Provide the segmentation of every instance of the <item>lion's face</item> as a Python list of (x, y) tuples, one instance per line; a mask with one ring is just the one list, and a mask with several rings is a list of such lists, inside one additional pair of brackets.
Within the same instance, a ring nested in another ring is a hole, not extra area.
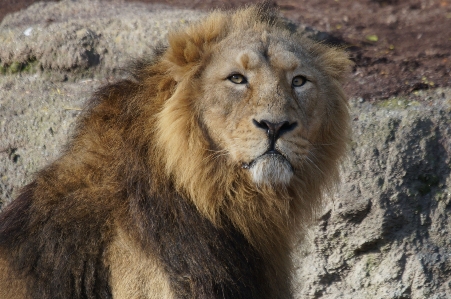
[(232, 35), (217, 46), (204, 71), (201, 79), (203, 83), (203, 96), (198, 102), (201, 113), (201, 121), (209, 136), (212, 150), (217, 151), (217, 155), (225, 156), (231, 163), (239, 165), (247, 171), (256, 184), (289, 184), (294, 174), (308, 164), (313, 164), (315, 145), (318, 141), (319, 128), (326, 122), (328, 106), (336, 105), (333, 98), (328, 98), (327, 93), (321, 92), (321, 88), (328, 89), (327, 77), (317, 67), (309, 56), (292, 43), (288, 39), (265, 32), (258, 34), (249, 31), (247, 37), (244, 32), (238, 36)]
[[(150, 69), (151, 73), (160, 74), (164, 81), (150, 84), (151, 87), (159, 90), (155, 109), (149, 109), (149, 115), (158, 110), (154, 124), (151, 116), (149, 126), (155, 134), (155, 162), (164, 167), (166, 174), (178, 191), (192, 199), (200, 211), (215, 223), (224, 212), (247, 236), (248, 225), (255, 223), (267, 223), (265, 219), (285, 215), (293, 209), (307, 217), (319, 201), (323, 189), (336, 181), (339, 162), (344, 155), (349, 137), (349, 115), (347, 103), (341, 84), (351, 65), (347, 55), (341, 50), (319, 44), (287, 29), (284, 24), (273, 18), (270, 12), (251, 7), (232, 14), (217, 11), (205, 20), (169, 36), (169, 44), (155, 69)], [(280, 227), (284, 225), (286, 219), (281, 217)]]

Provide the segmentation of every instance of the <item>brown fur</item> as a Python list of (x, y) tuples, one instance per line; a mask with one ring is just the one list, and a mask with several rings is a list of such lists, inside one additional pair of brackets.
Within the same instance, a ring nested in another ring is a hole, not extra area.
[[(60, 159), (37, 174), (36, 178), (0, 216), (0, 298), (290, 298), (291, 265), (289, 256), (293, 238), (313, 216), (323, 192), (336, 181), (338, 164), (345, 151), (349, 130), (347, 103), (340, 84), (351, 63), (343, 52), (311, 41), (287, 30), (275, 14), (263, 4), (232, 12), (213, 12), (208, 18), (171, 34), (168, 46), (160, 49), (153, 61), (135, 63), (131, 78), (101, 88), (80, 120), (75, 135)], [(286, 120), (294, 125), (277, 140), (275, 147), (282, 155), (262, 155), (270, 145), (267, 133), (254, 122), (264, 120), (277, 123)], [(248, 84), (235, 84), (226, 78), (235, 73), (247, 76)], [(292, 87), (291, 79), (300, 74), (309, 80), (301, 87)]]

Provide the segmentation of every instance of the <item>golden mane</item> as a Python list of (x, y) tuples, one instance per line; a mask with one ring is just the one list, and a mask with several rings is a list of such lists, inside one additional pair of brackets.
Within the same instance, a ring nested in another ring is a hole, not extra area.
[[(164, 98), (168, 95), (162, 91), (161, 106), (155, 120), (155, 154), (153, 164), (163, 161), (167, 176), (173, 179), (177, 189), (191, 199), (202, 214), (210, 219), (213, 223), (220, 224), (220, 215), (224, 214), (231, 218), (247, 237), (265, 250), (270, 248), (272, 244), (266, 244), (290, 234), (290, 228), (297, 228), (298, 221), (309, 221), (320, 203), (323, 191), (331, 187), (338, 177), (339, 158), (343, 156), (349, 136), (347, 99), (342, 91), (341, 84), (350, 66), (350, 62), (346, 54), (333, 48), (306, 40), (285, 28), (279, 19), (275, 19), (274, 11), (255, 6), (232, 13), (216, 11), (206, 19), (170, 35), (168, 49), (162, 56), (158, 64), (153, 67), (167, 70), (168, 81), (177, 80), (170, 87), (172, 91), (169, 98)], [(315, 164), (307, 164), (291, 188), (278, 190), (267, 187), (257, 187), (247, 179), (239, 165), (230, 165), (225, 158), (217, 157), (210, 149), (205, 134), (199, 126), (199, 110), (194, 101), (202, 95), (201, 83), (196, 76), (209, 62), (209, 58), (216, 45), (227, 36), (251, 29), (262, 32), (269, 30), (279, 31), (281, 35), (303, 42), (304, 49), (316, 58), (317, 62), (332, 79), (333, 93), (327, 96), (339, 98), (342, 104), (327, 112), (330, 116), (324, 125), (318, 141)]]

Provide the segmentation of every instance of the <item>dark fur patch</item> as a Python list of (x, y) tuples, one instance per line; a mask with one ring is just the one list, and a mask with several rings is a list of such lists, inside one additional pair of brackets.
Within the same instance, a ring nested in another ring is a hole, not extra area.
[(142, 196), (136, 198), (131, 202), (130, 217), (142, 225), (140, 239), (144, 248), (154, 247), (159, 254), (170, 277), (171, 283), (178, 298), (268, 298), (269, 290), (266, 290), (265, 267), (265, 262), (257, 252), (247, 241), (225, 218), (222, 228), (214, 227), (211, 222), (201, 216), (194, 206), (187, 200), (178, 195), (173, 193), (163, 197), (159, 195), (147, 196), (143, 190)]
[[(0, 246), (11, 254), (8, 258), (13, 270), (21, 277), (25, 277), (28, 285), (28, 292), (30, 297), (35, 299), (100, 298), (105, 299), (112, 298), (110, 289), (108, 284), (109, 276), (108, 270), (102, 263), (103, 254), (105, 249), (105, 242), (100, 241), (105, 239), (106, 235), (102, 235), (103, 219), (95, 214), (96, 219), (85, 217), (81, 219), (73, 218), (70, 205), (56, 207), (45, 214), (35, 209), (33, 202), (34, 198), (33, 194), (36, 184), (27, 185), (22, 194), (0, 214)], [(65, 225), (58, 224), (63, 216)], [(68, 196), (67, 201), (71, 200)]]

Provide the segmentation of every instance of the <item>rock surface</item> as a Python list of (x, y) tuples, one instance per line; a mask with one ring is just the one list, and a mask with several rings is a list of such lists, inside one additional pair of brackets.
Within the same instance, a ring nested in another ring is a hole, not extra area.
[[(326, 205), (317, 223), (312, 225), (307, 240), (301, 241), (293, 256), (296, 265), (295, 298), (375, 298), (406, 299), (429, 298), (440, 299), (449, 298), (451, 293), (451, 222), (449, 216), (451, 208), (451, 89), (436, 89), (417, 93), (415, 97), (395, 98), (371, 104), (355, 99), (350, 100), (353, 118), (353, 139), (349, 156), (343, 166), (343, 181)], [(23, 185), (31, 180), (33, 173), (55, 159), (61, 151), (74, 122), (93, 90), (110, 79), (123, 75), (121, 69), (131, 58), (152, 54), (152, 47), (166, 36), (168, 29), (200, 17), (203, 13), (195, 11), (170, 9), (163, 6), (114, 2), (78, 1), (65, 1), (54, 3), (37, 3), (24, 11), (7, 16), (0, 25), (0, 106), (0, 206), (8, 203)]]
[(173, 29), (183, 25), (190, 21), (198, 18), (205, 13), (192, 10), (174, 10), (162, 5), (148, 5), (140, 3), (123, 3), (116, 1), (105, 2), (97, 1), (71, 1), (67, 0), (60, 2), (39, 2), (31, 6), (22, 12), (14, 13), (6, 16), (0, 25), (0, 43), (2, 47), (0, 54), (0, 72), (7, 73), (42, 71), (53, 80), (67, 80), (72, 81), (82, 78), (93, 76), (103, 78), (107, 76), (121, 74), (121, 68), (126, 62), (138, 57), (152, 54), (152, 48), (165, 38), (169, 29)]
[(422, 299), (426, 298), (441, 299), (450, 298), (451, 290), (451, 187), (451, 90), (437, 90), (424, 94), (424, 103), (414, 102), (404, 99), (391, 99), (374, 105), (359, 103), (358, 99), (351, 100), (353, 116), (353, 135), (352, 148), (343, 168), (342, 183), (327, 205), (318, 222), (310, 232), (310, 243), (298, 251), (295, 259), (297, 267), (297, 298), (347, 298)]

